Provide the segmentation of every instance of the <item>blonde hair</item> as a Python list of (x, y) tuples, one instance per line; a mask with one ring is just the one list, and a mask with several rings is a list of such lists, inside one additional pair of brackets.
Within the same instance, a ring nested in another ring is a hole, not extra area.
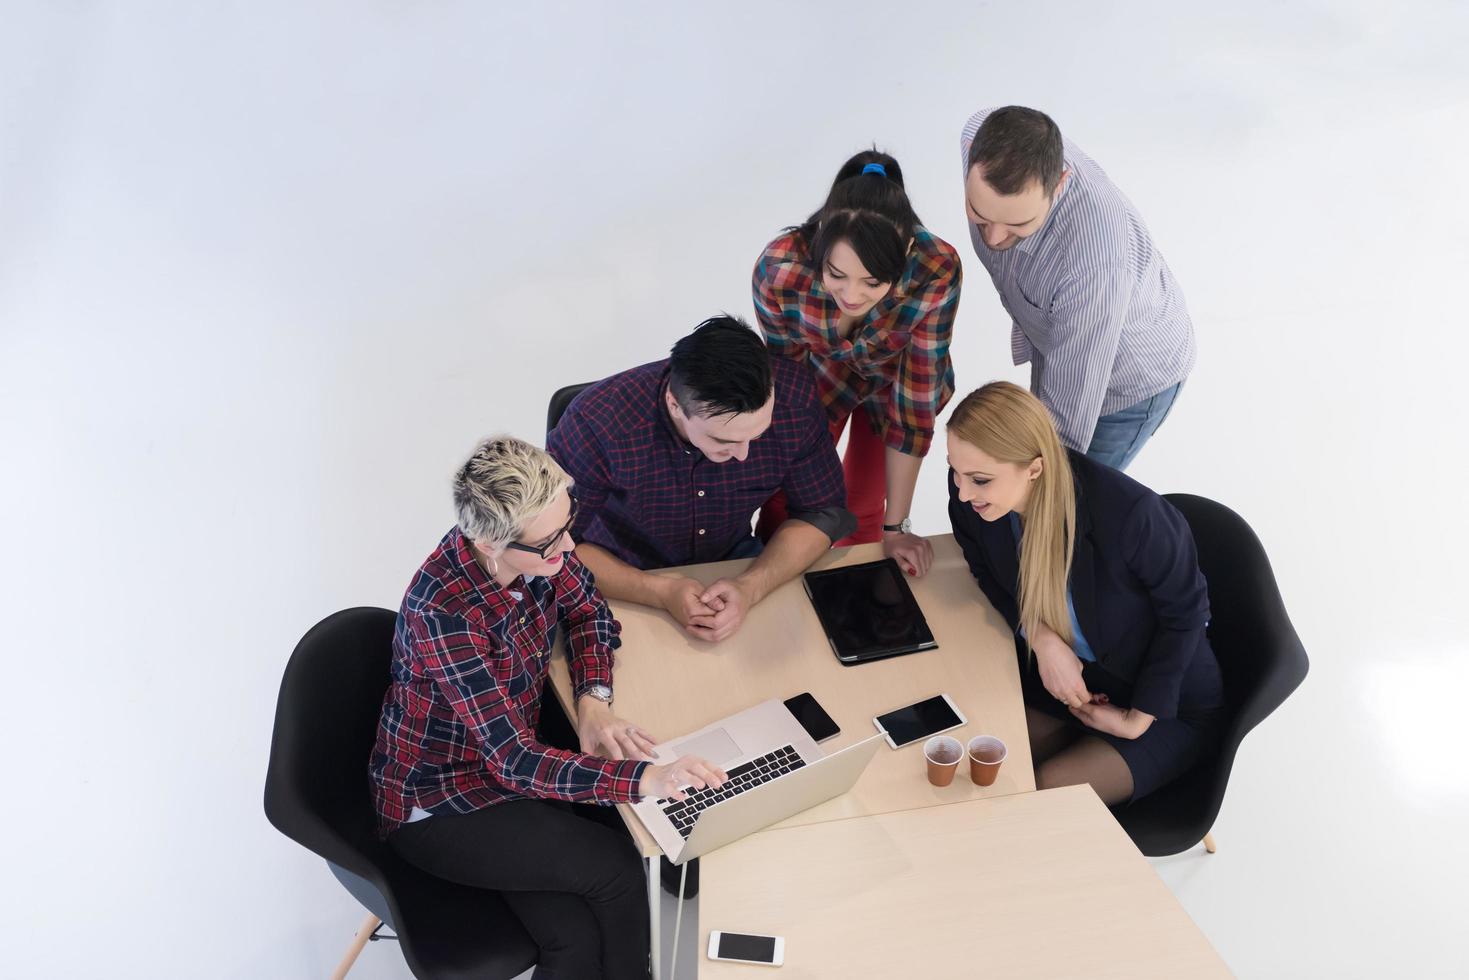
[(1074, 643), (1067, 601), (1067, 588), (1074, 552), (1076, 513), (1075, 491), (1069, 460), (1047, 409), (1033, 394), (1010, 382), (992, 382), (966, 396), (952, 413), (947, 429), (998, 461), (1027, 467), (1039, 457), (1043, 469), (1032, 485), (1027, 500), (1019, 563), (1019, 618), (1029, 643), (1041, 623), (1050, 627), (1070, 645)]
[(572, 486), (573, 480), (547, 452), (522, 440), (509, 436), (495, 436), (481, 442), (453, 479), (453, 496), (459, 528), (466, 537), (484, 547), (498, 549), (512, 541), (564, 491)]

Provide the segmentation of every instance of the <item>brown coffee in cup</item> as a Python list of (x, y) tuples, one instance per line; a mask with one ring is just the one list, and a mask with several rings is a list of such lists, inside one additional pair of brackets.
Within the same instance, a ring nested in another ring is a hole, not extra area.
[(940, 735), (930, 738), (924, 746), (928, 778), (931, 784), (942, 787), (950, 785), (954, 778), (959, 764), (963, 757), (963, 746), (953, 737)]
[(967, 747), (972, 781), (979, 786), (986, 787), (991, 785), (996, 781), (1000, 767), (1007, 757), (1007, 749), (1003, 741), (993, 736), (982, 735), (971, 739)]

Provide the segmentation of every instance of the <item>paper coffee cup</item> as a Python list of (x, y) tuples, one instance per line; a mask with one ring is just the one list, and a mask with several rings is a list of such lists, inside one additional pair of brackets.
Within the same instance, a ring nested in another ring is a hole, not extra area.
[(950, 785), (955, 777), (958, 766), (964, 756), (964, 749), (960, 742), (951, 736), (941, 735), (929, 738), (924, 745), (924, 753), (927, 765), (927, 775), (931, 784), (942, 787)]
[(970, 763), (971, 778), (976, 785), (984, 787), (990, 786), (995, 782), (1001, 765), (1007, 757), (1007, 748), (1002, 740), (994, 736), (982, 735), (969, 740), (967, 751)]

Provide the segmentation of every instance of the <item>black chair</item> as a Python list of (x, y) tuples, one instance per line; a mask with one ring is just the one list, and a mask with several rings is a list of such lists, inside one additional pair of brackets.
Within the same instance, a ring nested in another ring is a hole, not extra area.
[(554, 429), (567, 408), (580, 392), (595, 382), (589, 382), (566, 386), (558, 390), (552, 395), (548, 407), (546, 429), (547, 435)]
[(299, 642), (286, 667), (279, 695), (264, 798), (266, 816), (279, 831), (324, 858), (343, 885), (371, 912), (333, 977), (344, 977), (363, 946), (384, 923), (395, 932), (407, 964), (416, 977), (449, 980), (509, 980), (535, 965), (539, 950), (498, 893), (454, 884), (416, 869), (378, 839), (367, 770), (389, 674), (395, 613), (381, 608), (359, 607), (335, 613), (314, 626)]
[(1288, 616), (1266, 553), (1254, 532), (1238, 514), (1213, 500), (1188, 494), (1168, 494), (1165, 498), (1182, 513), (1192, 529), (1202, 571), (1207, 581), (1212, 614), (1207, 636), (1219, 661), (1226, 692), (1228, 719), (1218, 756), (1139, 801), (1113, 811), (1122, 826), (1145, 856), (1162, 856), (1182, 852), (1203, 840), (1209, 854), (1216, 850), (1210, 830), (1221, 807), (1235, 755), (1243, 738), (1272, 712), (1301, 684), (1309, 669), (1307, 655)]

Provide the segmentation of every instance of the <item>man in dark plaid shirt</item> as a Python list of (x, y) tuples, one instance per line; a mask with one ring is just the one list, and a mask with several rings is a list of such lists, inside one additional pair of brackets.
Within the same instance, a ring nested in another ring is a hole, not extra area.
[[(810, 368), (784, 358), (772, 358), (754, 331), (736, 317), (712, 317), (674, 346), (671, 357), (606, 378), (577, 396), (548, 437), (547, 449), (575, 479), (579, 512), (574, 531), (578, 553), (606, 596), (664, 608), (694, 637), (718, 642), (735, 632), (749, 609), (775, 588), (808, 568), (831, 544), (850, 533), (856, 524), (846, 508), (842, 471)], [(651, 575), (644, 570), (759, 555), (742, 574), (706, 585), (687, 577)], [(790, 516), (763, 547), (750, 531), (753, 514), (778, 490), (785, 490)]]

